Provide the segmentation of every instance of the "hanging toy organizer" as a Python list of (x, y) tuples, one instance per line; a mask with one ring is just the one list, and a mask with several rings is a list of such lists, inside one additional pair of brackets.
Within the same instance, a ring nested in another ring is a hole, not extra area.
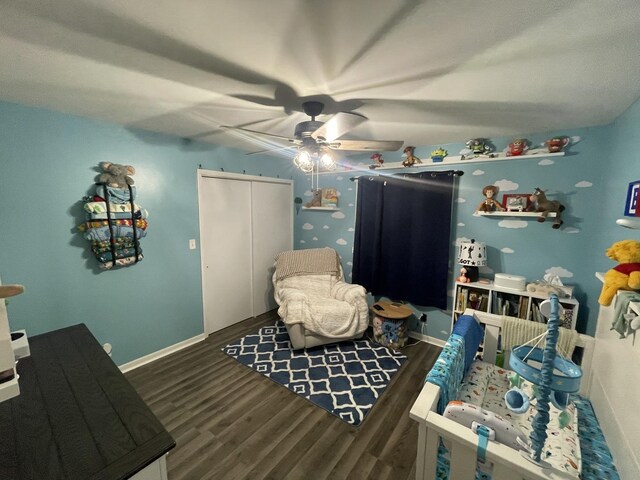
[(143, 255), (139, 240), (146, 235), (147, 223), (147, 212), (135, 203), (136, 189), (130, 185), (125, 188), (118, 188), (109, 186), (105, 183), (96, 183), (95, 195), (84, 198), (84, 209), (87, 213), (87, 221), (79, 227), (85, 238), (91, 242), (91, 249), (99, 263), (99, 268), (107, 270), (117, 266), (133, 265), (143, 259)]

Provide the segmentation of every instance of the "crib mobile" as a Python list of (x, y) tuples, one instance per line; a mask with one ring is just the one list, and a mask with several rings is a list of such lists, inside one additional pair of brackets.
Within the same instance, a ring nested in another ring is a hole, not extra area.
[(107, 270), (117, 266), (126, 266), (135, 264), (143, 259), (139, 239), (146, 236), (148, 212), (135, 203), (136, 189), (133, 185), (134, 181), (129, 175), (135, 174), (135, 170), (132, 166), (115, 164), (108, 162), (103, 162), (99, 165), (104, 172), (99, 176), (93, 195), (83, 197), (83, 208), (87, 214), (86, 222), (78, 226), (78, 230), (83, 233), (84, 238), (91, 242), (91, 249), (97, 260), (101, 269)]

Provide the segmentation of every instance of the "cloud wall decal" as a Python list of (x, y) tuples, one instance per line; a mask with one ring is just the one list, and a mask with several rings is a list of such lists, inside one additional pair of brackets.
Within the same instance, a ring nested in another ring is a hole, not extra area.
[(499, 227), (511, 229), (516, 229), (527, 228), (528, 224), (526, 221), (518, 220), (503, 220), (498, 223)]
[(570, 278), (574, 276), (573, 273), (560, 266), (549, 267), (545, 272), (546, 274), (555, 275), (562, 278)]
[(501, 192), (512, 191), (517, 190), (519, 186), (519, 184), (507, 179), (502, 179), (495, 182), (493, 184), (499, 188)]
[(309, 223), (306, 223), (302, 225), (302, 229), (305, 230), (311, 230), (315, 227), (313, 225)]

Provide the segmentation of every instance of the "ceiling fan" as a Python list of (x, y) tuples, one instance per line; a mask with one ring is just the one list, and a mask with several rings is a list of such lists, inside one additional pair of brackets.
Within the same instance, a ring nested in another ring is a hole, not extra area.
[[(312, 118), (296, 124), (293, 138), (239, 127), (223, 126), (221, 127), (276, 138), (294, 144), (287, 147), (274, 147), (265, 151), (270, 151), (291, 148), (299, 149), (293, 161), (304, 172), (309, 173), (313, 171), (314, 164), (318, 162), (325, 169), (330, 169), (335, 166), (335, 159), (331, 152), (335, 150), (348, 151), (395, 151), (402, 147), (404, 141), (386, 140), (357, 140), (341, 139), (342, 136), (368, 119), (364, 116), (354, 113), (340, 112), (334, 115), (326, 122), (316, 121), (316, 117), (321, 114), (325, 104), (318, 101), (307, 101), (302, 104), (304, 113)], [(251, 152), (254, 154), (263, 152)]]

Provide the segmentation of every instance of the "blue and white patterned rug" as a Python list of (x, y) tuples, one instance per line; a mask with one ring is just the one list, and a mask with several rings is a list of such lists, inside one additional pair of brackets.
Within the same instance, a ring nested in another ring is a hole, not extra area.
[(248, 335), (224, 347), (223, 351), (233, 358), (285, 387), (354, 426), (359, 426), (407, 357), (375, 343), (365, 338), (353, 341), (348, 341), (296, 351), (292, 350), (284, 322), (277, 321), (275, 325), (261, 328), (256, 334)]

